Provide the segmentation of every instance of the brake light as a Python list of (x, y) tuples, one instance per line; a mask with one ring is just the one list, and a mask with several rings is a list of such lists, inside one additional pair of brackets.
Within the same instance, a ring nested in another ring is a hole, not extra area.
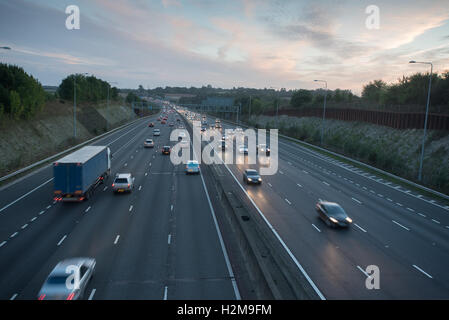
[(116, 185), (113, 183), (112, 186), (113, 187)]
[(74, 295), (73, 291), (72, 294), (71, 292), (67, 298), (67, 300), (72, 300), (74, 296)]
[(39, 296), (38, 300), (43, 300), (44, 299), (46, 295), (45, 294), (41, 294), (43, 295)]
[(128, 189), (130, 186), (130, 184), (128, 184)]

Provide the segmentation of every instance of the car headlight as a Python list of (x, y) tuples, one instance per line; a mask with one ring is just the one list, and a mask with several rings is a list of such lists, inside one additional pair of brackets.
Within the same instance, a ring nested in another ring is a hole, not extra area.
[(258, 181), (262, 181), (261, 177), (260, 179), (259, 177)]
[(248, 181), (252, 181), (252, 179), (250, 178), (248, 178)]
[(338, 220), (334, 219), (336, 218), (330, 217), (330, 220), (335, 223), (338, 223)]
[(347, 222), (352, 223), (352, 219), (348, 217), (346, 219)]

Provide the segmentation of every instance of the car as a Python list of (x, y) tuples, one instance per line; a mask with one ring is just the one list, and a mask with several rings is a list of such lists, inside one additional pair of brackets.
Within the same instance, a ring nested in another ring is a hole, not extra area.
[(154, 123), (152, 122), (150, 122), (148, 126), (149, 127), (154, 127)]
[[(38, 300), (75, 300), (83, 298), (87, 287), (94, 273), (96, 262), (94, 258), (80, 257), (75, 258), (71, 258), (60, 261), (52, 270), (42, 286), (38, 294)], [(79, 279), (76, 284), (72, 279)]]
[(162, 154), (165, 155), (170, 155), (171, 150), (170, 146), (163, 146), (162, 150)]
[(182, 120), (179, 118), (177, 118), (176, 121), (179, 122)]
[(144, 147), (147, 148), (153, 148), (154, 146), (154, 141), (151, 139), (146, 139), (144, 143)]
[(161, 120), (160, 116), (157, 120), (158, 121), (160, 122)]
[(173, 121), (172, 123), (171, 121), (169, 124), (170, 127), (173, 127), (174, 125)]
[(199, 174), (200, 172), (199, 165), (198, 161), (194, 160), (189, 160), (186, 165), (186, 174)]
[(153, 136), (160, 136), (160, 129), (153, 129)]
[(352, 224), (352, 220), (347, 214), (343, 208), (338, 204), (334, 202), (325, 201), (323, 200), (319, 200), (316, 205), (316, 209), (320, 218), (330, 227), (348, 227)]
[(270, 156), (270, 152), (271, 152), (270, 148), (265, 144), (259, 144), (256, 149), (256, 153), (260, 153), (258, 152), (264, 153), (265, 151), (266, 156)]
[(260, 184), (262, 183), (262, 179), (257, 171), (253, 169), (245, 169), (244, 173), (243, 174), (243, 181), (247, 184)]
[(201, 127), (201, 132), (205, 132), (206, 131), (206, 127), (204, 126)]
[(239, 147), (239, 151), (241, 154), (248, 155), (248, 147), (243, 145), (242, 145), (240, 146)]
[(117, 193), (132, 192), (134, 185), (135, 178), (133, 177), (131, 173), (117, 173), (113, 183), (112, 184), (112, 188), (114, 193)]
[(221, 145), (221, 150), (224, 151), (225, 151), (226, 147), (226, 141), (224, 140), (222, 140)]
[(161, 123), (162, 124), (166, 124), (166, 120), (162, 120)]

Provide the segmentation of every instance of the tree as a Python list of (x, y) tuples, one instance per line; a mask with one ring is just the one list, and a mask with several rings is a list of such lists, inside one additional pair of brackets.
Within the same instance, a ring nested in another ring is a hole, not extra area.
[(20, 98), (19, 94), (15, 91), (13, 89), (10, 93), (10, 112), (14, 119), (19, 119), (23, 111), (23, 109)]
[(366, 100), (379, 103), (383, 91), (387, 90), (387, 85), (384, 81), (380, 80), (373, 80), (375, 81), (371, 82), (363, 87), (362, 96), (362, 98), (366, 99)]
[(311, 102), (313, 97), (311, 91), (303, 89), (299, 89), (293, 93), (292, 97), (290, 101), (290, 105), (294, 108), (299, 108)]

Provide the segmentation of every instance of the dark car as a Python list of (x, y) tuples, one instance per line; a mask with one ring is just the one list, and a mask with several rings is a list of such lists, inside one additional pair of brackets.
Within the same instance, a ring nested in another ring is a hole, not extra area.
[(162, 150), (162, 154), (165, 155), (170, 155), (171, 150), (170, 146), (163, 146)]
[(225, 151), (226, 147), (226, 141), (222, 140), (221, 145), (221, 150), (224, 151)]
[(150, 122), (148, 126), (150, 127), (154, 127), (154, 123), (152, 122)]
[(269, 146), (268, 146), (264, 144), (260, 144), (258, 145), (257, 146), (256, 151), (257, 155), (259, 152), (264, 153), (265, 153), (267, 157), (271, 155), (270, 154), (271, 150), (270, 150)]
[(262, 180), (259, 174), (256, 170), (252, 169), (246, 169), (243, 174), (243, 181), (247, 184), (261, 184), (262, 182)]
[(320, 200), (316, 205), (316, 209), (320, 218), (330, 227), (348, 227), (352, 223), (352, 219), (348, 216), (344, 209), (337, 203)]

